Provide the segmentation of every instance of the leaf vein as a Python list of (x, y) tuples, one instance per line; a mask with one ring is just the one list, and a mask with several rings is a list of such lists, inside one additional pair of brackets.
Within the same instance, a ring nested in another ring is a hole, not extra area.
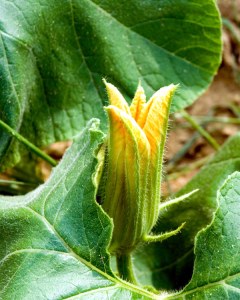
[(113, 277), (106, 273), (105, 273), (101, 270), (92, 264), (92, 263), (81, 257), (76, 253), (74, 251), (67, 243), (62, 236), (61, 236), (48, 219), (40, 214), (32, 208), (30, 207), (26, 207), (26, 209), (30, 211), (39, 219), (45, 224), (47, 228), (51, 229), (51, 230), (61, 242), (63, 245), (68, 251), (71, 256), (75, 258), (79, 261), (84, 264), (90, 269), (91, 269), (96, 272), (97, 272), (110, 281), (111, 281), (117, 285), (122, 286), (122, 287), (132, 291), (152, 298), (153, 299), (158, 299), (158, 296), (129, 283), (118, 278)]
[[(179, 297), (180, 295), (181, 297), (197, 292), (199, 290), (208, 288), (209, 287), (213, 287), (219, 285), (226, 285), (226, 283), (225, 281), (236, 278), (236, 277), (238, 278), (240, 274), (240, 272), (237, 272), (236, 274), (230, 275), (223, 279), (215, 282), (211, 282), (207, 284), (199, 286), (190, 290), (184, 291), (183, 289), (182, 293), (181, 291), (173, 295), (168, 297), (167, 299), (174, 299)], [(178, 293), (181, 293), (179, 296), (178, 297)]]
[(10, 69), (9, 70), (9, 66), (7, 54), (5, 44), (2, 36), (2, 32), (0, 35), (3, 52), (4, 58), (6, 63), (7, 69), (9, 76), (10, 81), (13, 93), (14, 93), (15, 97), (15, 98), (17, 101), (19, 108), (19, 113), (21, 117), (19, 119), (20, 121), (18, 125), (18, 128), (15, 129), (18, 130), (20, 126), (22, 120), (21, 111), (21, 107), (18, 94), (17, 93), (15, 86)]
[[(176, 55), (168, 50), (154, 43), (154, 42), (147, 38), (134, 31), (132, 31), (135, 34), (143, 39), (148, 41), (151, 45), (152, 44), (166, 53), (170, 56), (174, 57), (179, 60), (191, 65), (191, 66), (201, 70), (207, 73), (210, 73), (211, 75), (211, 71), (200, 66), (186, 59)], [(117, 19), (115, 18), (109, 13), (101, 7), (95, 3), (91, 0), (85, 0), (91, 3), (94, 6), (105, 14), (105, 15), (114, 20), (118, 23), (128, 31), (130, 31), (132, 30)], [(70, 1), (72, 0), (68, 0)]]
[(119, 286), (117, 285), (113, 285), (115, 286), (111, 286), (102, 288), (98, 288), (94, 290), (90, 290), (82, 293), (79, 293), (75, 295), (69, 297), (63, 298), (61, 299), (64, 300), (72, 300), (77, 299), (78, 296), (83, 296), (100, 292), (104, 291), (108, 292), (107, 291), (115, 289)]
[(50, 254), (56, 253), (61, 254), (69, 255), (69, 253), (61, 251), (45, 249), (28, 248), (24, 249), (19, 249), (9, 253), (4, 257), (0, 260), (0, 265), (1, 265), (10, 257), (16, 254), (27, 253), (35, 253), (46, 252)]
[[(76, 42), (80, 51), (83, 62), (85, 65), (87, 69), (89, 76), (90, 79), (92, 83), (95, 88), (95, 90), (99, 99), (101, 99), (99, 92), (95, 84), (93, 76), (88, 65), (81, 47), (77, 33), (76, 27), (75, 25), (74, 8), (73, 4), (73, 0), (68, 0), (70, 7), (72, 21), (72, 25)], [(84, 115), (83, 105), (82, 108), (82, 114)], [(89, 118), (85, 118), (86, 121)]]

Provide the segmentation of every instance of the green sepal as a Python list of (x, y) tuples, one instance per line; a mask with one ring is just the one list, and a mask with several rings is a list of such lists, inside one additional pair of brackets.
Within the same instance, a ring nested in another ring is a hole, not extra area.
[(149, 243), (152, 242), (161, 242), (179, 233), (186, 223), (187, 222), (185, 222), (181, 224), (177, 229), (167, 232), (164, 233), (159, 235), (147, 235), (144, 237), (144, 241)]

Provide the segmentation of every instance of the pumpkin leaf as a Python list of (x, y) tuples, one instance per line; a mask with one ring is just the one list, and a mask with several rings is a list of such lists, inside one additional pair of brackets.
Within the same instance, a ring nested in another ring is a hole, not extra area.
[[(221, 54), (220, 21), (219, 14), (214, 0), (205, 0), (200, 3), (196, 0), (171, 1), (167, 0), (155, 1), (124, 0), (117, 3), (109, 0), (104, 1), (94, 0), (57, 0), (53, 1), (17, 0), (8, 1), (2, 0), (0, 6), (0, 119), (16, 130), (40, 148), (56, 141), (70, 139), (79, 132), (90, 118), (98, 116), (106, 126), (106, 119), (102, 109), (107, 97), (101, 80), (105, 76), (119, 88), (131, 100), (140, 79), (149, 97), (161, 87), (171, 83), (180, 84), (181, 88), (173, 101), (172, 111), (176, 111), (191, 104), (208, 86), (219, 65)], [(16, 164), (20, 159), (25, 149), (1, 128), (0, 133), (0, 160), (2, 169)]]

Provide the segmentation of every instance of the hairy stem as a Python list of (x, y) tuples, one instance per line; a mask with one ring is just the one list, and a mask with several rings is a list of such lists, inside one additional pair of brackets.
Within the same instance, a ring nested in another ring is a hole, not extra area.
[(57, 162), (51, 157), (37, 147), (25, 138), (20, 134), (13, 129), (11, 127), (1, 120), (0, 121), (0, 126), (6, 130), (9, 133), (26, 146), (33, 152), (51, 165), (54, 166), (58, 165), (57, 164)]
[(130, 254), (117, 254), (116, 256), (117, 266), (119, 274), (120, 277), (125, 280), (134, 284), (137, 284), (137, 282), (135, 278), (133, 270), (133, 266)]
[(149, 243), (152, 242), (161, 242), (173, 236), (174, 235), (178, 234), (184, 226), (186, 222), (185, 222), (181, 224), (177, 229), (157, 235), (149, 235), (145, 236), (144, 241)]

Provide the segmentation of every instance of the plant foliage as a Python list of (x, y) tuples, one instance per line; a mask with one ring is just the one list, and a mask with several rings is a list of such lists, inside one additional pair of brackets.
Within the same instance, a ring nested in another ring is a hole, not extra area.
[[(219, 14), (214, 0), (171, 0), (151, 1), (129, 0), (117, 1), (103, 0), (38, 0), (0, 0), (0, 119), (38, 146), (43, 147), (55, 141), (70, 139), (74, 137), (74, 141), (46, 182), (24, 196), (0, 196), (0, 299), (6, 300), (111, 299), (133, 300), (138, 299), (238, 299), (240, 295), (239, 229), (240, 225), (240, 145), (240, 134), (235, 135), (218, 151), (214, 157), (177, 196), (199, 189), (187, 199), (177, 202), (160, 211), (159, 221), (149, 234), (157, 218), (160, 178), (152, 186), (157, 194), (154, 213), (146, 204), (151, 188), (144, 189), (144, 201), (136, 201), (136, 208), (140, 203), (147, 207), (138, 222), (147, 221), (146, 211), (155, 216), (143, 237), (139, 238), (130, 250), (137, 248), (134, 254), (134, 272), (138, 282), (131, 283), (120, 278), (121, 272), (115, 272), (112, 258), (116, 252), (109, 253), (114, 230), (129, 235), (138, 231), (120, 224), (131, 215), (120, 209), (121, 219), (117, 222), (110, 218), (98, 201), (102, 161), (98, 152), (106, 141), (105, 133), (107, 124), (103, 108), (107, 99), (102, 82), (103, 77), (117, 85), (129, 103), (139, 79), (146, 92), (147, 98), (162, 86), (179, 83), (181, 87), (173, 99), (172, 113), (189, 105), (207, 88), (220, 63), (221, 47)], [(113, 110), (120, 111), (116, 131), (122, 126), (122, 119), (126, 121), (122, 149), (126, 150), (125, 161), (120, 161), (110, 174), (114, 178), (117, 168), (126, 187), (122, 199), (131, 199), (129, 207), (133, 207), (133, 200), (140, 196), (137, 183), (139, 174), (131, 175), (132, 168), (138, 169), (140, 155), (131, 147), (138, 137), (139, 145), (155, 143), (151, 109), (158, 112), (157, 121), (164, 119), (164, 131), (167, 126), (167, 114), (160, 98), (159, 108), (143, 103), (144, 115), (151, 115), (146, 136), (135, 134), (140, 132), (137, 118), (111, 106)], [(25, 148), (1, 128), (0, 133), (0, 160), (2, 169), (16, 164), (26, 152)], [(151, 174), (157, 174), (155, 168), (162, 167), (162, 145), (160, 159), (151, 160)], [(110, 206), (115, 189), (111, 184), (111, 178), (107, 178), (109, 187), (108, 200)], [(161, 236), (170, 238), (161, 243), (143, 245), (143, 241), (158, 240)], [(158, 125), (154, 125), (162, 144), (166, 134)], [(120, 153), (119, 140), (114, 130), (115, 146)], [(126, 145), (126, 134), (131, 134), (131, 142)], [(148, 174), (145, 166), (141, 171), (142, 178)], [(149, 148), (149, 157), (154, 154), (154, 147)], [(126, 163), (128, 163), (128, 181), (125, 175)], [(121, 239), (116, 254), (122, 250)], [(27, 174), (32, 166), (26, 166)], [(104, 154), (112, 155), (109, 149)]]
[[(129, 0), (125, 1), (59, 0), (52, 1), (18, 0), (7, 1), (0, 0), (0, 118), (36, 145), (43, 146), (59, 140), (69, 139), (79, 132), (90, 118), (98, 116), (105, 124), (105, 117), (101, 106), (107, 100), (102, 85), (102, 78), (106, 77), (118, 86), (130, 99), (133, 95), (138, 81), (141, 80), (143, 86), (149, 96), (160, 87), (171, 83), (180, 84), (181, 89), (173, 104), (173, 111), (185, 107), (194, 101), (207, 87), (216, 71), (220, 61), (220, 21), (214, 0), (203, 0), (200, 5), (199, 0), (151, 1)], [(19, 161), (22, 150), (17, 142), (3, 130), (0, 130), (0, 158), (1, 168), (12, 165)]]

